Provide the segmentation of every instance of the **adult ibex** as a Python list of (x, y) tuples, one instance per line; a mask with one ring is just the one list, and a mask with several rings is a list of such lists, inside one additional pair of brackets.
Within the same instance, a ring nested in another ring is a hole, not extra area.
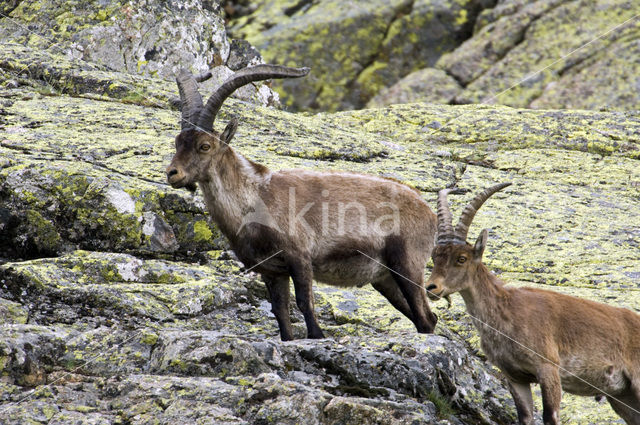
[(510, 184), (495, 185), (481, 193), (463, 210), (459, 223), (454, 230), (447, 200), (447, 193), (460, 193), (453, 189), (440, 190), (438, 197), (438, 236), (433, 254), (434, 268), (427, 284), (430, 297), (444, 297), (459, 291), (480, 335), (482, 347), (490, 361), (499, 367), (506, 377), (516, 406), (520, 424), (533, 424), (533, 405), (530, 383), (540, 383), (543, 402), (543, 418), (545, 424), (558, 424), (561, 391), (586, 396), (606, 396), (613, 409), (629, 424), (640, 424), (640, 316), (627, 309), (614, 307), (546, 290), (508, 287), (481, 263), (487, 239), (487, 229), (482, 231), (473, 247), (466, 242), (468, 229), (477, 210), (494, 193)]
[(315, 316), (312, 289), (312, 279), (334, 285), (349, 286), (370, 283), (415, 324), (419, 333), (431, 333), (438, 319), (429, 309), (423, 282), (423, 271), (435, 241), (436, 217), (417, 191), (390, 179), (345, 172), (323, 172), (297, 169), (273, 171), (242, 156), (229, 146), (238, 122), (233, 118), (221, 134), (213, 129), (214, 120), (225, 99), (240, 87), (254, 81), (276, 78), (292, 78), (305, 76), (309, 70), (269, 65), (260, 65), (239, 71), (222, 84), (204, 106), (194, 76), (183, 70), (177, 79), (182, 105), (182, 132), (175, 138), (176, 153), (166, 170), (168, 181), (174, 188), (184, 187), (193, 191), (198, 183), (202, 191), (210, 214), (229, 241), (236, 255), (245, 265), (260, 273), (268, 289), (274, 314), (278, 322), (282, 340), (292, 340), (293, 335), (289, 314), (289, 276), (293, 281), (297, 305), (303, 313), (309, 338), (324, 338)]

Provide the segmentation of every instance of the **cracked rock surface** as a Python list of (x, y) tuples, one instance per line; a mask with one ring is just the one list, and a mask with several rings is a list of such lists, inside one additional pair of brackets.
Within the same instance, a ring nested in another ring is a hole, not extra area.
[(490, 103), (523, 108), (617, 110), (640, 109), (640, 21), (637, 16), (637, 2), (630, 0), (410, 0), (346, 2), (327, 0), (261, 0), (256, 2), (228, 1), (238, 5), (232, 9), (230, 29), (234, 35), (245, 38), (258, 47), (268, 61), (311, 66), (312, 72), (307, 86), (298, 87), (289, 82), (283, 83), (284, 102), (293, 108), (332, 111), (384, 106), (395, 103), (426, 102), (451, 104)]
[[(519, 107), (583, 109), (610, 109), (619, 110), (638, 109), (640, 105), (638, 45), (640, 41), (640, 22), (633, 18), (637, 9), (635, 2), (620, 0), (538, 0), (534, 1), (500, 1), (494, 10), (486, 10), (479, 16), (474, 35), (453, 52), (442, 57), (435, 66), (454, 75), (465, 88), (456, 99), (457, 103), (487, 102)], [(497, 100), (492, 97), (519, 82), (519, 86), (500, 95)]]
[(354, 2), (327, 0), (316, 1), (296, 0), (260, 0), (252, 4), (250, 13), (232, 20), (230, 30), (235, 37), (245, 38), (259, 49), (267, 61), (300, 66), (310, 66), (313, 70), (303, 87), (287, 81), (277, 83), (277, 87), (282, 87), (283, 103), (294, 109), (318, 109), (330, 111), (361, 108), (383, 88), (389, 86), (412, 71), (434, 65), (441, 55), (456, 48), (472, 31), (476, 15), (483, 9), (493, 4), (491, 0), (436, 1), (432, 0), (382, 0)]
[[(132, 2), (125, 0), (56, 1), (46, 0), (13, 0), (0, 9), (6, 17), (0, 16), (0, 38), (5, 42), (13, 42), (19, 45), (15, 49), (25, 46), (38, 51), (44, 56), (56, 56), (56, 61), (50, 66), (57, 68), (73, 63), (74, 70), (94, 71), (118, 71), (128, 74), (124, 88), (112, 81), (104, 81), (105, 85), (99, 87), (99, 92), (125, 92), (137, 100), (147, 98), (147, 90), (126, 90), (132, 86), (146, 86), (149, 82), (143, 77), (158, 77), (172, 81), (183, 66), (197, 75), (210, 69), (214, 77), (203, 85), (209, 90), (220, 84), (236, 70), (263, 62), (259, 52), (244, 40), (232, 40), (228, 38), (219, 1), (206, 0), (168, 1), (147, 0)], [(61, 81), (58, 76), (40, 68), (41, 61), (22, 66), (16, 63), (13, 55), (2, 59), (13, 63), (19, 71), (16, 83), (28, 73), (30, 77), (38, 74), (56, 90), (62, 83), (68, 91), (78, 86), (77, 76), (71, 75)], [(264, 105), (280, 105), (278, 95), (264, 83), (259, 82), (245, 87), (234, 94), (236, 98)], [(79, 66), (74, 60), (86, 62)]]
[[(177, 94), (173, 83), (151, 76), (139, 81), (158, 105), (105, 90), (96, 95), (94, 81), (109, 80), (121, 87), (133, 85), (126, 74), (103, 69), (93, 81), (82, 67), (99, 67), (84, 61), (68, 60), (11, 44), (0, 44), (0, 71), (13, 79), (12, 57), (18, 52), (24, 63), (38, 63), (39, 69), (79, 76), (73, 89), (42, 90), (42, 74), (23, 74), (20, 86), (0, 88), (0, 361), (0, 424), (120, 423), (364, 423), (509, 424), (515, 421), (515, 408), (498, 372), (484, 360), (475, 332), (458, 296), (450, 310), (436, 303), (434, 309), (441, 319), (435, 335), (417, 335), (412, 325), (371, 288), (338, 288), (315, 285), (315, 301), (318, 318), (329, 339), (281, 343), (264, 286), (257, 276), (242, 271), (214, 224), (209, 222), (200, 196), (166, 186), (163, 171), (173, 152), (179, 114), (161, 101)], [(490, 228), (485, 263), (511, 285), (537, 285), (639, 311), (640, 212), (640, 117), (632, 112), (538, 111), (496, 106), (401, 105), (382, 109), (310, 115), (289, 113), (229, 99), (220, 112), (220, 127), (233, 115), (241, 119), (234, 145), (245, 156), (270, 167), (348, 170), (396, 178), (419, 189), (433, 207), (437, 189), (454, 183), (475, 191), (500, 181), (512, 181), (515, 185), (492, 198), (478, 213), (469, 235)], [(564, 395), (562, 418), (568, 424), (613, 423), (618, 419), (606, 404)], [(303, 317), (292, 304), (294, 332), (299, 339), (305, 332)], [(452, 211), (457, 216), (469, 196), (452, 197)]]

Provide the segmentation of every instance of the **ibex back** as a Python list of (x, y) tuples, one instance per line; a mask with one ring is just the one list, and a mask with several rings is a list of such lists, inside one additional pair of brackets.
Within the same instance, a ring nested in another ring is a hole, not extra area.
[(273, 171), (242, 156), (229, 146), (238, 123), (234, 118), (221, 134), (213, 130), (214, 120), (225, 99), (238, 88), (252, 81), (305, 76), (309, 70), (266, 65), (260, 65), (238, 72), (224, 83), (204, 106), (193, 75), (183, 70), (177, 79), (182, 103), (182, 131), (176, 138), (176, 152), (166, 171), (169, 183), (175, 188), (183, 187), (194, 191), (197, 185), (201, 188), (210, 214), (229, 241), (238, 258), (247, 266), (260, 273), (269, 291), (272, 307), (283, 340), (294, 339), (289, 314), (289, 277), (293, 280), (297, 305), (303, 313), (309, 338), (324, 338), (315, 316), (312, 289), (312, 279), (334, 285), (349, 286), (370, 283), (415, 324), (418, 332), (431, 333), (438, 319), (429, 309), (423, 282), (423, 271), (435, 241), (436, 217), (417, 191), (390, 179), (345, 172), (323, 172), (303, 170)]
[(559, 414), (561, 391), (588, 396), (606, 396), (613, 409), (629, 424), (640, 425), (640, 315), (628, 310), (540, 289), (508, 287), (484, 266), (482, 258), (487, 239), (487, 231), (483, 230), (473, 246), (466, 242), (467, 232), (476, 212), (488, 197), (509, 184), (499, 184), (477, 195), (464, 210), (454, 231), (446, 197), (454, 189), (441, 190), (438, 197), (438, 239), (433, 253), (434, 269), (426, 287), (432, 297), (446, 297), (455, 292), (460, 292), (480, 336), (483, 349), (491, 361), (500, 368), (506, 377), (517, 409), (520, 424), (533, 425), (533, 404), (530, 383), (540, 383), (543, 405), (543, 417), (545, 425), (560, 424)]

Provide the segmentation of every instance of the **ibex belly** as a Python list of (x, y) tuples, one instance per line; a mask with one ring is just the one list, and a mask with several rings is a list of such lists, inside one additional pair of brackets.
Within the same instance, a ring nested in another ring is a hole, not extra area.
[(379, 280), (389, 272), (384, 267), (368, 258), (363, 255), (347, 257), (341, 260), (337, 260), (314, 263), (313, 268), (315, 280), (324, 283), (337, 286), (351, 286), (362, 285)]
[(527, 350), (522, 350), (514, 338), (503, 336), (506, 335), (519, 335), (519, 332), (512, 329), (497, 331), (495, 327), (484, 326), (484, 322), (474, 321), (481, 337), (481, 345), (491, 363), (495, 365), (512, 381), (522, 383), (526, 383), (537, 382), (535, 365), (537, 359), (532, 357), (532, 353)]
[(563, 390), (572, 394), (584, 396), (595, 396), (604, 393), (614, 395), (628, 388), (629, 383), (622, 368), (613, 364), (605, 366), (588, 365), (578, 361), (563, 361), (560, 371), (561, 382)]

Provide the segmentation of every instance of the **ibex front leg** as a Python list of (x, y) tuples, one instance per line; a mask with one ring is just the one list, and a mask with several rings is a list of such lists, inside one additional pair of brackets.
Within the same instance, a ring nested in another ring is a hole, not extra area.
[(290, 258), (287, 260), (292, 280), (294, 284), (296, 303), (303, 315), (307, 326), (307, 337), (314, 339), (324, 338), (324, 335), (315, 317), (314, 305), (314, 301), (312, 289), (313, 273), (311, 261), (307, 259), (302, 259)]
[(533, 409), (534, 405), (533, 404), (532, 394), (530, 384), (524, 384), (518, 383), (508, 380), (508, 386), (514, 400), (518, 415), (519, 425), (534, 425)]
[(544, 425), (559, 425), (559, 412), (562, 392), (558, 366), (550, 364), (544, 364), (539, 367), (537, 372), (538, 378), (540, 384), (543, 402), (543, 419)]
[(290, 303), (290, 298), (289, 275), (267, 275), (263, 274), (262, 277), (267, 287), (269, 294), (272, 307), (272, 311), (275, 316), (278, 323), (282, 341), (289, 341), (294, 339), (290, 317), (289, 307)]

